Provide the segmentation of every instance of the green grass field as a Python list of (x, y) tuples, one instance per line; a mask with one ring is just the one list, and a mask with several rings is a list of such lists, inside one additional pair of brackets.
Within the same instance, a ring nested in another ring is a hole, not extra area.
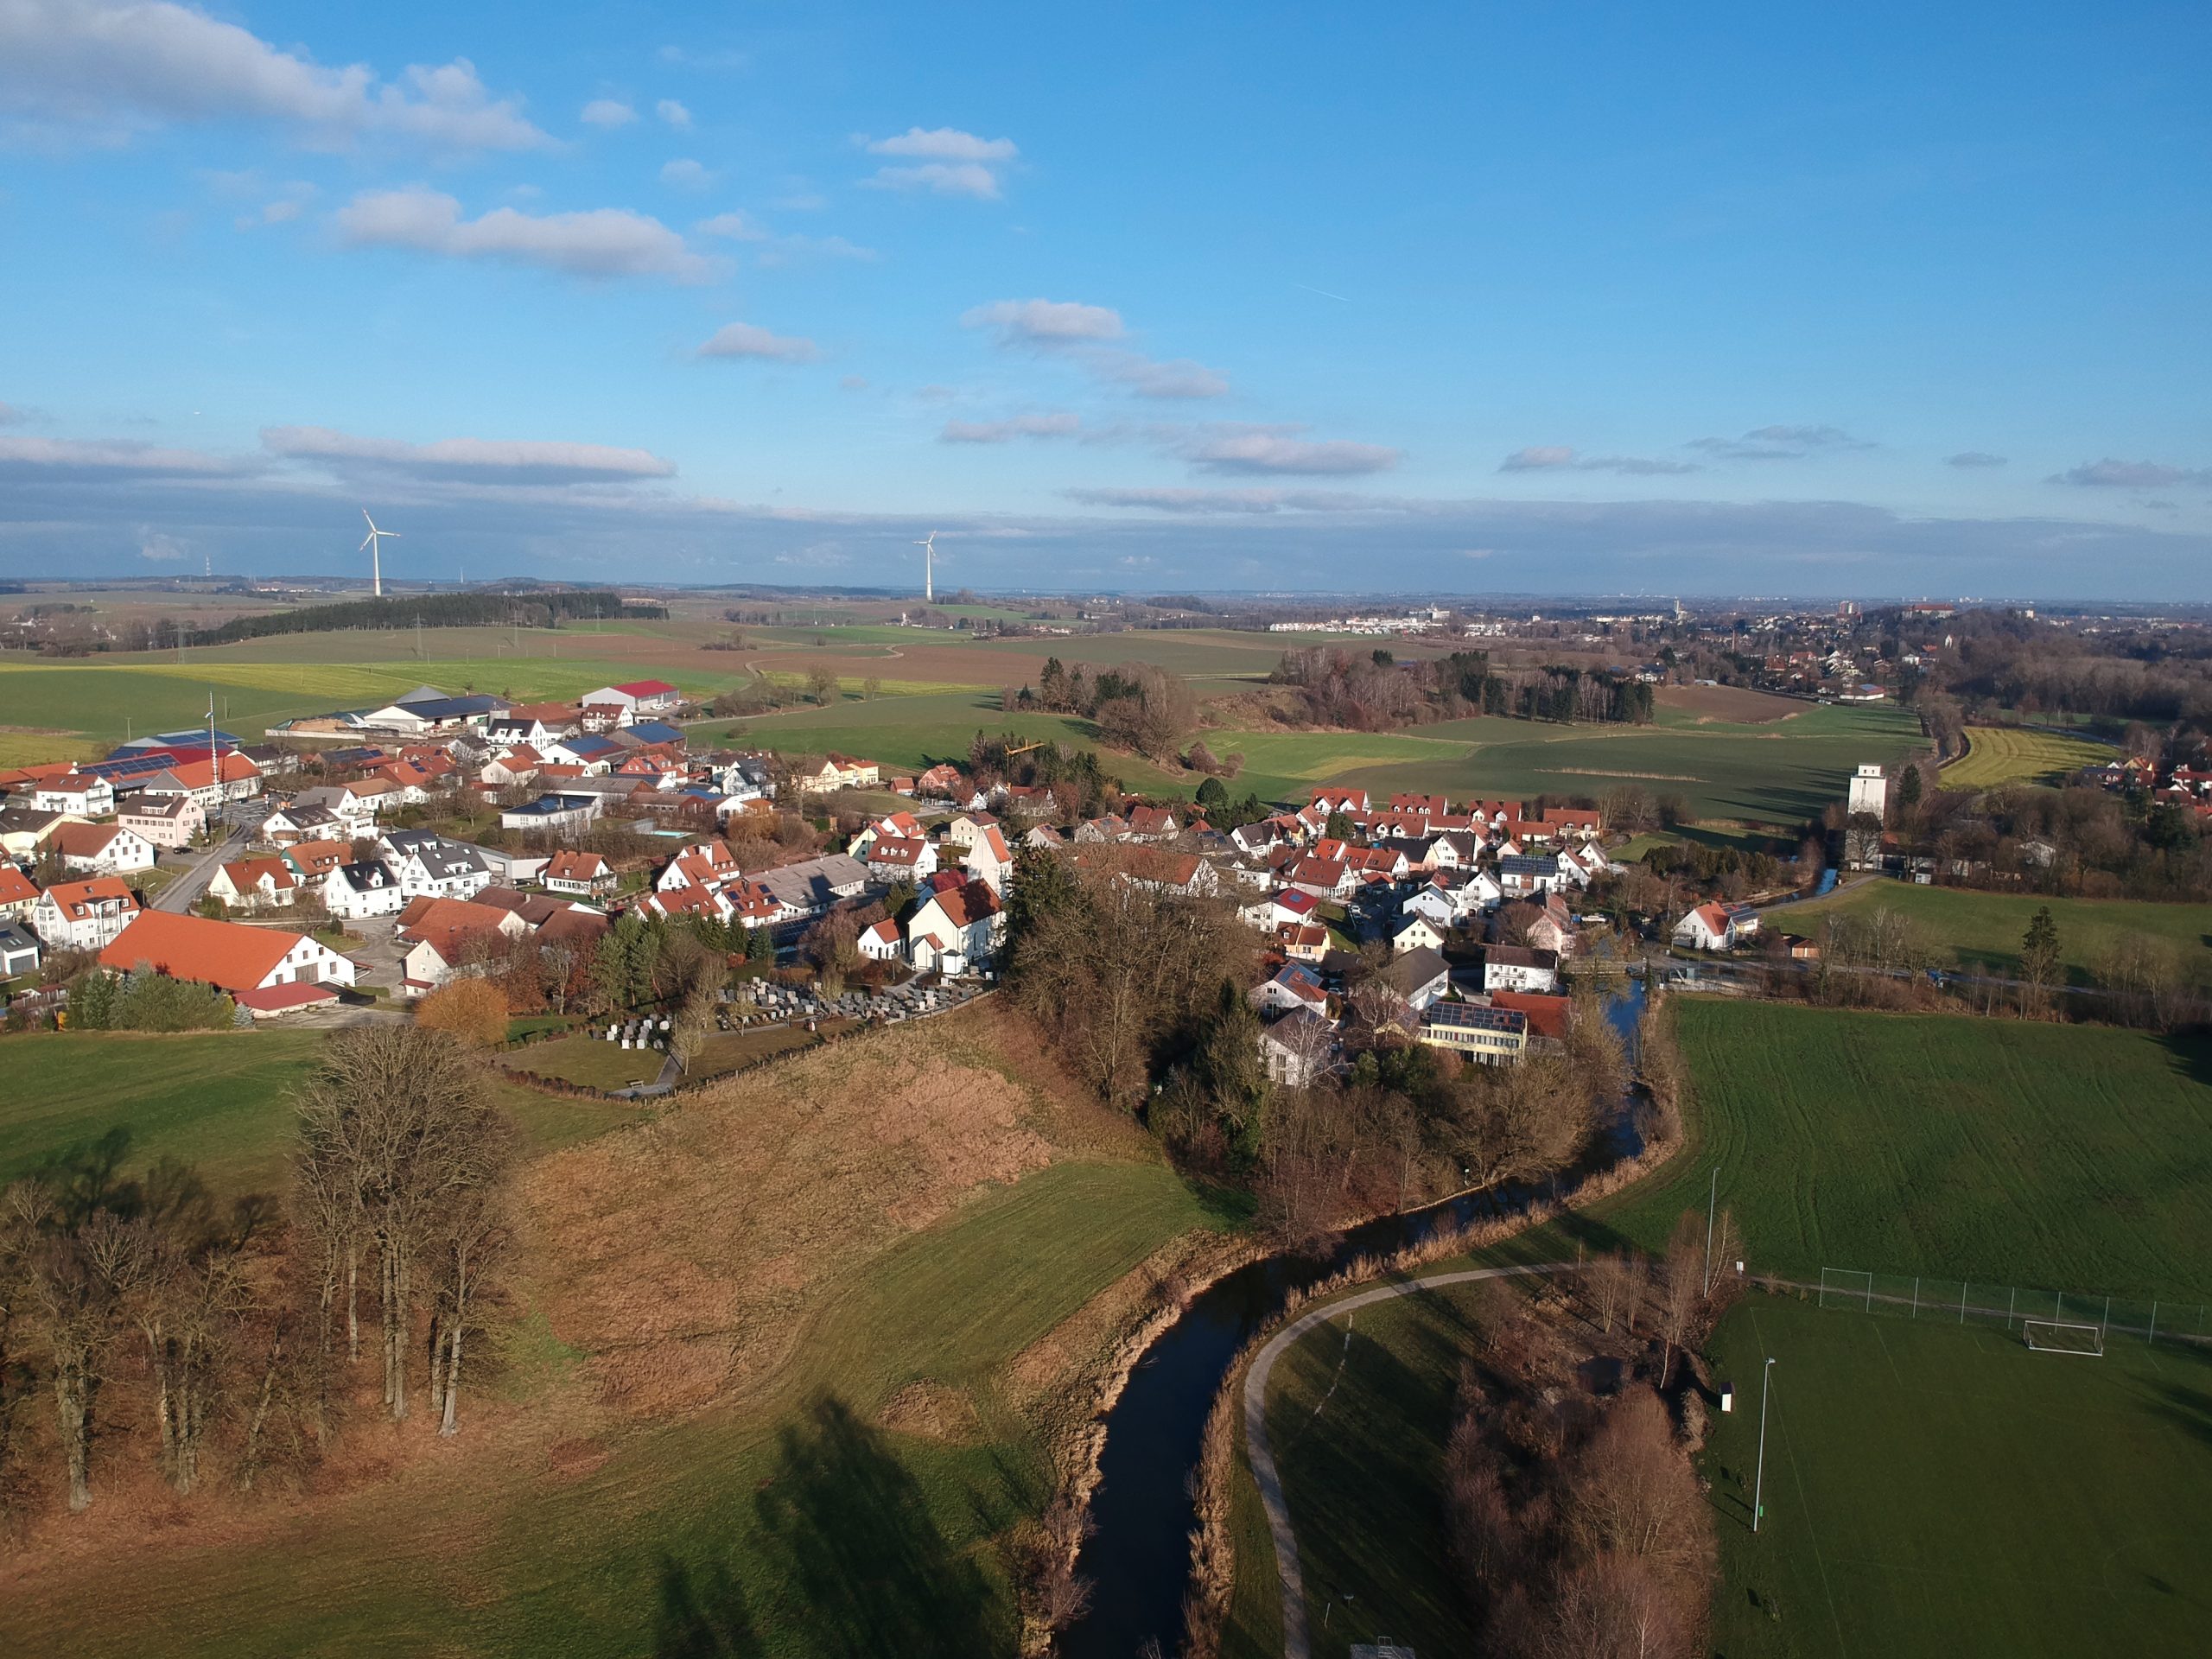
[(1942, 965), (2007, 976), (2018, 974), (2022, 937), (2037, 909), (2048, 904), (2058, 930), (2061, 959), (2071, 983), (2090, 983), (2100, 959), (2126, 935), (2147, 935), (2171, 943), (2188, 977), (2200, 983), (2212, 978), (2212, 906), (2037, 897), (1876, 880), (1827, 899), (1789, 908), (1777, 919), (1794, 932), (1813, 934), (1823, 915), (1887, 908), (1911, 919)]
[(2014, 728), (1975, 728), (1967, 729), (1968, 752), (1942, 767), (1940, 777), (1942, 787), (1961, 789), (1986, 789), (2012, 783), (2050, 783), (2086, 766), (2101, 765), (2114, 759), (2117, 753), (2112, 747), (2087, 739)]
[[(1075, 1161), (991, 1191), (850, 1274), (810, 1314), (795, 1359), (745, 1402), (668, 1427), (639, 1427), (586, 1449), (606, 1456), (582, 1474), (524, 1473), (487, 1492), (480, 1478), (455, 1487), (435, 1474), (365, 1494), (334, 1522), (303, 1525), (271, 1547), (196, 1548), (188, 1535), (103, 1592), (103, 1618), (41, 1622), (22, 1594), (0, 1607), (0, 1638), (54, 1654), (139, 1653), (155, 1628), (165, 1655), (414, 1653), (548, 1655), (972, 1655), (1014, 1649), (1012, 1592), (986, 1540), (1040, 1504), (1052, 1478), (1043, 1446), (995, 1385), (1007, 1362), (1167, 1239), (1211, 1220), (1198, 1198), (1162, 1166)], [(924, 1382), (973, 1411), (940, 1435), (893, 1432), (877, 1421), (887, 1400)], [(547, 1334), (544, 1366), (572, 1363)]]
[[(32, 726), (114, 744), (127, 734), (204, 725), (212, 695), (219, 724), (257, 741), (264, 728), (283, 719), (376, 705), (428, 682), (448, 691), (491, 690), (521, 700), (571, 697), (613, 681), (637, 678), (643, 671), (636, 662), (589, 658), (588, 637), (573, 640), (578, 658), (528, 655), (347, 660), (342, 643), (370, 642), (389, 653), (396, 642), (388, 634), (288, 636), (295, 658), (277, 660), (230, 659), (212, 652), (190, 652), (185, 663), (156, 658), (54, 664), (19, 661), (0, 662), (0, 703), (10, 725)], [(727, 680), (666, 670), (658, 673), (689, 691), (706, 692), (738, 678), (734, 661)]]
[[(133, 1172), (165, 1155), (192, 1164), (219, 1194), (283, 1190), (291, 1132), (290, 1090), (310, 1072), (323, 1037), (298, 1030), (155, 1035), (101, 1033), (26, 1033), (0, 1039), (0, 1184), (29, 1174), (121, 1128), (129, 1135), (122, 1164)], [(534, 1151), (569, 1143), (635, 1118), (633, 1108), (566, 1098), (502, 1084), (499, 1092)]]
[[(1811, 708), (1784, 722), (1618, 728), (1544, 726), (1497, 718), (1472, 719), (1377, 734), (1220, 728), (1201, 734), (1217, 756), (1242, 752), (1247, 763), (1231, 789), (1255, 791), (1263, 800), (1303, 800), (1318, 783), (1355, 780), (1378, 792), (1442, 790), (1458, 798), (1529, 798), (1538, 794), (1601, 796), (1622, 783), (1638, 782), (1653, 792), (1682, 794), (1694, 818), (1799, 824), (1837, 797), (1853, 766), (1870, 759), (1887, 764), (1922, 745), (1916, 721), (1896, 709)], [(903, 768), (964, 757), (974, 734), (1007, 731), (1095, 748), (1095, 728), (1065, 715), (1001, 713), (995, 693), (950, 692), (785, 711), (741, 722), (749, 741), (794, 750), (841, 749)], [(1105, 762), (1130, 788), (1190, 794), (1200, 780), (1195, 774), (1168, 774), (1133, 756), (1114, 753)]]
[[(2184, 1588), (2212, 1579), (2212, 1526), (2192, 1496), (2212, 1479), (2212, 1355), (2113, 1338), (2103, 1360), (2032, 1354), (1995, 1327), (1905, 1320), (1758, 1297), (1722, 1327), (1714, 1357), (1739, 1389), (1711, 1457), (1725, 1559), (1713, 1651), (1726, 1655), (2186, 1652), (2202, 1613)], [(1537, 1262), (1628, 1242), (1656, 1251), (1683, 1209), (1702, 1210), (1713, 1167), (1760, 1269), (1811, 1278), (1835, 1265), (2191, 1302), (2212, 1298), (2212, 1047), (2116, 1030), (1682, 999), (1675, 1013), (1698, 1091), (1691, 1146), (1649, 1181), (1563, 1224), (1522, 1236), (1484, 1258)], [(1422, 1651), (1463, 1651), (1466, 1632), (1445, 1548), (1438, 1472), (1471, 1292), (1464, 1287), (1376, 1306), (1308, 1334), (1278, 1366), (1268, 1409), (1303, 1555), (1319, 1656), (1385, 1633)], [(1234, 1514), (1240, 1567), (1228, 1653), (1243, 1659), (1280, 1650), (1272, 1553), (1247, 1472), (1240, 1471)], [(1777, 1400), (1797, 1436), (1770, 1448), (1767, 1529), (1752, 1542), (1736, 1486), (1762, 1353), (1777, 1353)]]
[[(1714, 1604), (1713, 1650), (1738, 1659), (1879, 1654), (1941, 1659), (1980, 1653), (2063, 1659), (2094, 1653), (2183, 1656), (2205, 1651), (2205, 1590), (2212, 1572), (2212, 1351), (2113, 1338), (2101, 1359), (2034, 1353), (1996, 1326), (1915, 1323), (1754, 1296), (1727, 1317), (1712, 1348), (1718, 1376), (1736, 1383), (1737, 1412), (1719, 1417), (1706, 1461), (1719, 1514), (1723, 1577)], [(1748, 1529), (1761, 1363), (1775, 1356), (1761, 1530)]]
[(1719, 1202), (1734, 1209), (1755, 1268), (1814, 1278), (1827, 1266), (2124, 1296), (2212, 1301), (2212, 1042), (2116, 1029), (1934, 1014), (1885, 1014), (1720, 999), (1680, 998), (1675, 1014), (1697, 1090), (1694, 1144), (1653, 1178), (1572, 1219), (1514, 1241), (1501, 1259), (1559, 1259), (1579, 1237), (1596, 1248), (1623, 1240), (1656, 1250), (1683, 1209), (1704, 1210), (1710, 1170), (1719, 1166)]

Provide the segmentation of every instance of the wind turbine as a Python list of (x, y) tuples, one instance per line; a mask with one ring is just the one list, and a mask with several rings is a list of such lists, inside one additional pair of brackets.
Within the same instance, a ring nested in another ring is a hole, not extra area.
[(937, 532), (932, 531), (927, 537), (912, 543), (925, 548), (925, 603), (933, 603), (933, 542)]
[(374, 524), (366, 509), (362, 508), (363, 515), (368, 524), (368, 534), (360, 548), (372, 551), (373, 595), (379, 598), (382, 594), (380, 568), (380, 541), (385, 538), (399, 539), (399, 533), (381, 531)]

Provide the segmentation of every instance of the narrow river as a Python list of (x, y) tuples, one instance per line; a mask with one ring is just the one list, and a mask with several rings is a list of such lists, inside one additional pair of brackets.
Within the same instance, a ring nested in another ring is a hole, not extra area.
[[(1445, 1220), (1464, 1221), (1526, 1202), (1532, 1193), (1493, 1193), (1467, 1197), (1421, 1211), (1377, 1219), (1347, 1233), (1327, 1257), (1270, 1257), (1234, 1271), (1201, 1294), (1143, 1355), (1107, 1421), (1099, 1484), (1091, 1503), (1096, 1531), (1081, 1553), (1077, 1569), (1096, 1584), (1090, 1613), (1062, 1633), (1056, 1650), (1066, 1659), (1136, 1659), (1150, 1641), (1166, 1656), (1179, 1651), (1194, 1504), (1188, 1487), (1198, 1460), (1205, 1422), (1232, 1361), (1255, 1332), (1280, 1313), (1290, 1292), (1326, 1277), (1363, 1254), (1390, 1251), (1427, 1237)], [(1643, 1003), (1643, 985), (1633, 980), (1607, 1001), (1607, 1016), (1631, 1046)], [(1606, 1164), (1637, 1151), (1628, 1102), (1609, 1130), (1597, 1155)]]

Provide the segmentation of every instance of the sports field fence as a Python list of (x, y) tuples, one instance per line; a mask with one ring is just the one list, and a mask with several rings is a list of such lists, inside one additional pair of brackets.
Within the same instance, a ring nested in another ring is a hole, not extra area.
[(2151, 1343), (2205, 1343), (2212, 1339), (2205, 1302), (2124, 1298), (2097, 1293), (2053, 1290), (1925, 1276), (1823, 1268), (1817, 1286), (1777, 1279), (1767, 1281), (1777, 1289), (1813, 1291), (1821, 1306), (1918, 1320), (1996, 1325), (2018, 1334), (2024, 1325), (2094, 1326), (2102, 1338), (2131, 1338)]

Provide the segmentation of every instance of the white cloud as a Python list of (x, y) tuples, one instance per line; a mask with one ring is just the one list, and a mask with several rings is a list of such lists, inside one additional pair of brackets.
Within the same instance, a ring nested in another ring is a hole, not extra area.
[(734, 322), (724, 326), (698, 348), (696, 354), (702, 358), (756, 359), (797, 364), (812, 362), (819, 357), (818, 348), (811, 340), (778, 335), (766, 329), (748, 323)]
[(337, 216), (337, 228), (346, 241), (355, 245), (404, 247), (455, 257), (505, 259), (593, 277), (658, 276), (684, 283), (705, 282), (718, 275), (716, 264), (690, 250), (681, 234), (651, 216), (616, 208), (537, 215), (503, 207), (467, 221), (455, 198), (421, 187), (359, 194)]
[(235, 460), (200, 452), (114, 440), (69, 440), (27, 437), (0, 438), (0, 473), (18, 472), (161, 476), (226, 476), (242, 471), (242, 463)]
[(1402, 455), (1395, 448), (1343, 440), (1310, 440), (1297, 435), (1304, 429), (1297, 427), (1218, 427), (1200, 429), (1184, 436), (1173, 446), (1173, 452), (1205, 471), (1225, 474), (1345, 475), (1377, 473), (1395, 467)]
[(321, 426), (282, 426), (264, 429), (260, 435), (264, 449), (284, 459), (326, 463), (341, 469), (367, 467), (421, 477), (544, 482), (619, 481), (673, 476), (675, 465), (645, 450), (555, 441), (495, 440), (461, 437), (420, 443), (357, 435)]
[(694, 124), (691, 113), (684, 105), (672, 99), (664, 99), (658, 101), (655, 106), (656, 113), (662, 121), (672, 128), (689, 129)]
[(188, 554), (188, 544), (164, 532), (146, 528), (142, 530), (139, 553), (142, 558), (153, 562), (173, 562), (184, 560)]
[(871, 188), (964, 196), (980, 200), (999, 200), (1005, 171), (1020, 152), (1012, 139), (988, 138), (952, 128), (927, 130), (917, 126), (900, 135), (878, 139), (860, 137), (855, 140), (870, 154), (897, 159), (898, 164), (882, 166), (866, 183)]
[(2006, 457), (1986, 452), (1966, 451), (1946, 457), (1947, 464), (1955, 468), (1970, 469), (2000, 467), (2009, 464)]
[(5, 0), (0, 6), (0, 104), (35, 132), (120, 143), (134, 130), (173, 123), (267, 118), (290, 126), (309, 144), (338, 148), (366, 137), (399, 137), (442, 150), (518, 150), (550, 147), (551, 139), (522, 115), (518, 99), (493, 99), (467, 60), (407, 67), (395, 80), (383, 81), (365, 64), (326, 68), (296, 50), (279, 49), (238, 26), (168, 0)]
[(842, 236), (816, 237), (776, 232), (741, 211), (730, 211), (703, 219), (692, 227), (700, 235), (763, 245), (757, 262), (764, 266), (784, 266), (810, 257), (874, 262), (880, 257), (875, 250), (854, 244)]
[(1688, 446), (1724, 460), (1802, 460), (1825, 452), (1873, 449), (1876, 446), (1830, 425), (1768, 425), (1748, 431), (1739, 439), (1705, 437), (1691, 441)]
[(841, 378), (839, 384), (841, 389), (852, 393), (867, 390), (870, 384), (866, 378), (859, 375), (847, 375)]
[(1075, 435), (1082, 429), (1079, 417), (1073, 413), (1058, 412), (1015, 416), (994, 422), (976, 423), (949, 422), (939, 434), (939, 442), (951, 443), (997, 444), (1024, 437), (1039, 438)]
[(1563, 470), (1602, 471), (1632, 475), (1667, 475), (1689, 474), (1703, 470), (1697, 463), (1659, 458), (1626, 455), (1583, 456), (1567, 446), (1533, 446), (1511, 453), (1500, 464), (1500, 472)]
[(1268, 487), (1213, 489), (1182, 487), (1100, 487), (1063, 490), (1064, 497), (1086, 505), (1136, 508), (1185, 515), (1272, 514), (1279, 512), (1347, 512), (1387, 509), (1392, 505), (1388, 499), (1345, 493), (1288, 490)]
[(3, 426), (19, 423), (26, 418), (25, 412), (15, 406), (0, 401), (0, 426)]
[(921, 191), (983, 200), (997, 200), (1001, 193), (998, 175), (989, 168), (980, 164), (931, 162), (916, 165), (882, 168), (864, 182), (871, 188)]
[(1109, 308), (1076, 302), (1033, 299), (1020, 301), (1002, 300), (972, 308), (960, 320), (966, 327), (995, 329), (1002, 344), (1057, 346), (1074, 342), (1119, 339), (1125, 330), (1119, 313)]
[(677, 158), (666, 162), (659, 171), (662, 182), (673, 188), (693, 190), (706, 189), (715, 181), (716, 175), (695, 158)]
[(587, 103), (582, 110), (580, 118), (587, 124), (604, 129), (613, 129), (632, 123), (638, 118), (635, 110), (627, 103), (612, 98), (600, 98)]
[(964, 327), (993, 330), (1001, 346), (1028, 348), (1063, 354), (1103, 381), (1125, 387), (1141, 397), (1166, 399), (1204, 398), (1222, 395), (1229, 390), (1228, 378), (1218, 372), (1188, 359), (1158, 361), (1135, 352), (1103, 343), (1122, 339), (1127, 332), (1121, 314), (1109, 308), (1078, 302), (1033, 299), (1002, 300), (972, 308), (960, 319)]
[(2080, 465), (2054, 477), (2048, 481), (2091, 487), (2161, 488), (2177, 486), (2212, 486), (2212, 468), (2191, 468), (2151, 461), (2130, 461), (2107, 457), (2098, 461)]
[(1082, 360), (1102, 378), (1125, 385), (1139, 396), (1163, 399), (1191, 399), (1222, 396), (1229, 391), (1229, 381), (1221, 372), (1187, 359), (1157, 361), (1135, 353), (1102, 349), (1084, 353)]
[(1019, 154), (1016, 145), (1009, 138), (984, 139), (976, 135), (951, 128), (925, 130), (916, 125), (903, 135), (866, 142), (866, 149), (872, 154), (905, 158), (969, 162), (995, 162), (1012, 160)]
[(773, 239), (773, 233), (741, 211), (734, 210), (715, 215), (695, 225), (694, 231), (702, 235), (748, 242), (766, 242)]

